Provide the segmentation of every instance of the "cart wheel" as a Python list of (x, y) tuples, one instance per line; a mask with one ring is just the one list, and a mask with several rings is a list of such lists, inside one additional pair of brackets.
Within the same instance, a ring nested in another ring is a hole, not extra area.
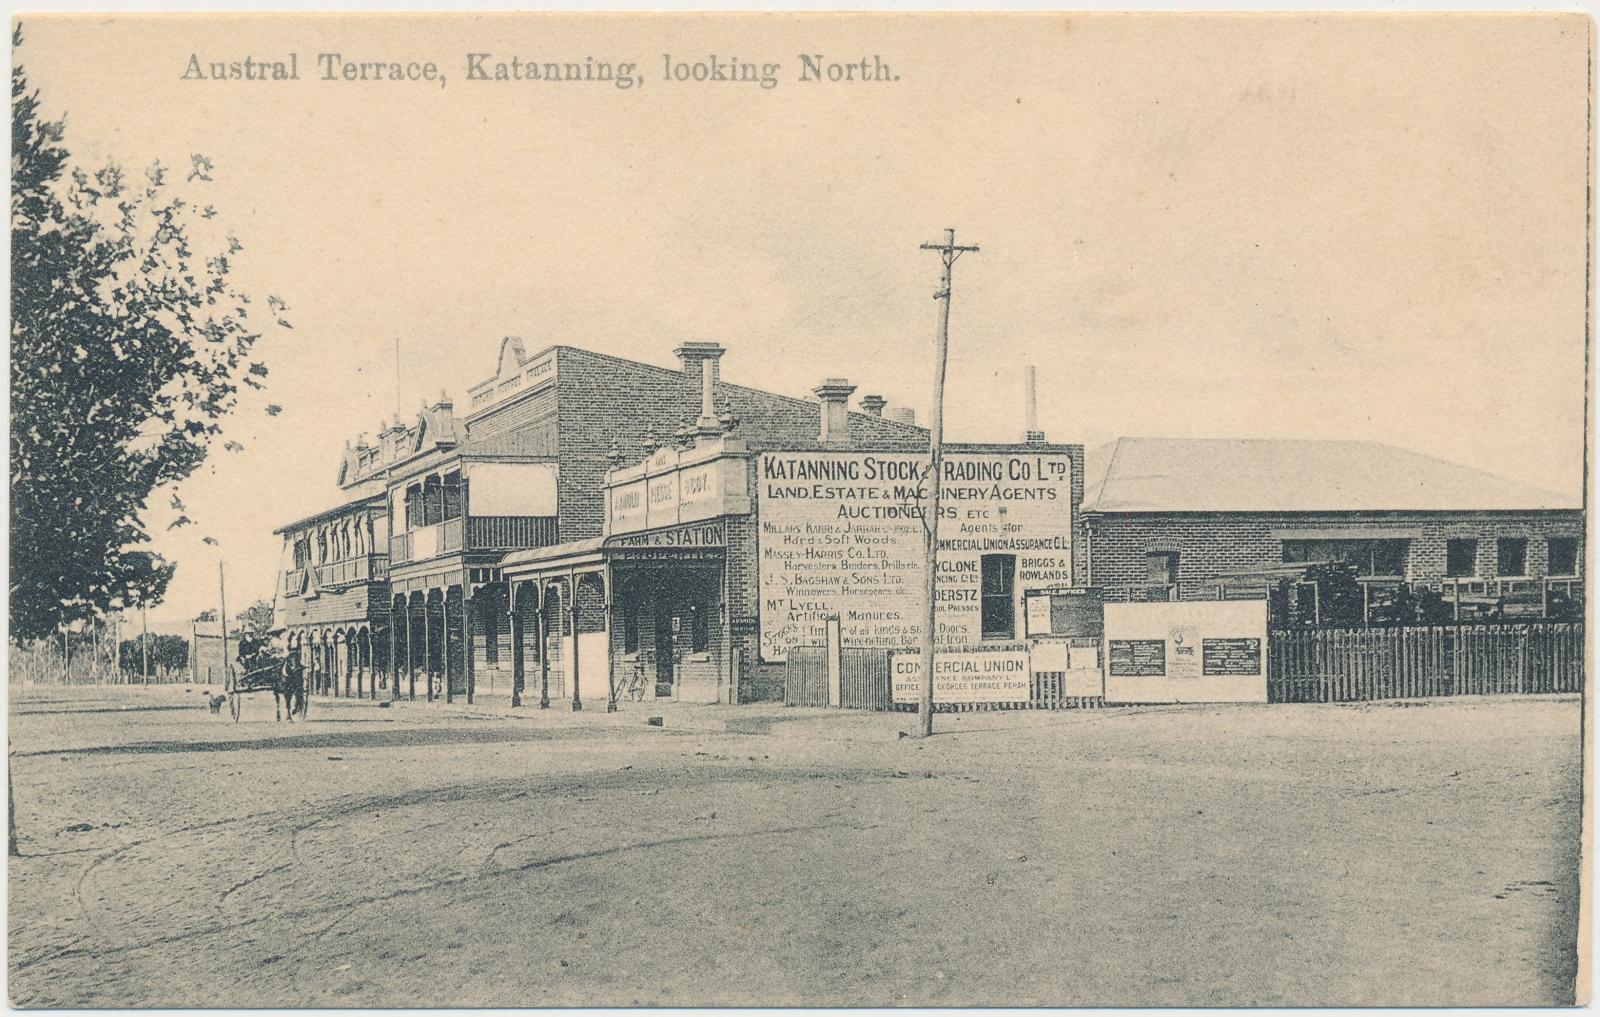
[(242, 698), (239, 692), (235, 690), (229, 694), (229, 704), (231, 714), (235, 723), (239, 722), (242, 709)]

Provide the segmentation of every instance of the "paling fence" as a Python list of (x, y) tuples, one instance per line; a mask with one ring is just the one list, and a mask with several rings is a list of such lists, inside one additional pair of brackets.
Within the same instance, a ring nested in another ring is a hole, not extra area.
[(844, 647), (841, 651), (840, 705), (847, 708), (874, 710), (887, 710), (893, 706), (889, 655), (886, 651), (864, 648)]
[(1273, 630), (1269, 639), (1268, 702), (1312, 703), (1449, 696), (1578, 692), (1583, 689), (1585, 660), (1584, 626), (1580, 623), (1536, 623), (1532, 624), (1352, 629)]
[[(1272, 703), (1311, 703), (1477, 695), (1576, 693), (1584, 688), (1586, 640), (1582, 623), (1532, 623), (1509, 625), (1283, 630), (1269, 632), (1267, 698)], [(874, 710), (915, 710), (914, 704), (893, 702), (888, 651), (846, 647), (841, 650), (840, 707)], [(1101, 697), (1067, 696), (1064, 672), (1033, 672), (1027, 701), (934, 704), (937, 712), (973, 712), (994, 710), (1099, 708), (1107, 705)], [(827, 650), (822, 645), (793, 647), (786, 666), (785, 703), (792, 706), (828, 706)]]
[(794, 646), (789, 651), (785, 667), (784, 700), (786, 706), (813, 707), (828, 705), (828, 675), (826, 646)]

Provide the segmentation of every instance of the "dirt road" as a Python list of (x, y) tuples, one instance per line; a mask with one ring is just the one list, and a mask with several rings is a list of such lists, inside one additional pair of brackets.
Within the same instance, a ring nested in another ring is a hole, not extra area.
[(315, 704), (310, 724), (274, 725), (267, 705), (239, 726), (210, 716), (196, 691), (25, 687), (11, 692), (11, 762), (23, 858), (10, 861), (9, 998), (20, 1007), (747, 1004), (886, 1005), (1552, 1004), (1571, 1001), (1577, 898), (1580, 706), (1575, 698), (1348, 706), (1182, 708), (940, 717), (948, 736), (923, 743), (895, 738), (907, 717), (758, 708), (665, 710), (665, 728), (646, 727), (643, 713), (482, 717), (425, 705)]

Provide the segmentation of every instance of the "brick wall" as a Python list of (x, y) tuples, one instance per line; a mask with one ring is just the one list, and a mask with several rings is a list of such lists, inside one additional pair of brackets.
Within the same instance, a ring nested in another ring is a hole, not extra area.
[(1527, 574), (1536, 578), (1547, 574), (1547, 537), (1579, 538), (1579, 572), (1583, 567), (1581, 546), (1584, 527), (1581, 511), (1532, 512), (1344, 513), (1137, 513), (1093, 514), (1086, 520), (1092, 532), (1092, 582), (1098, 586), (1144, 585), (1147, 580), (1147, 556), (1153, 552), (1177, 552), (1180, 585), (1283, 563), (1282, 542), (1291, 530), (1348, 531), (1355, 537), (1363, 530), (1406, 531), (1409, 539), (1405, 578), (1415, 581), (1437, 580), (1446, 576), (1446, 541), (1451, 538), (1477, 539), (1477, 577), (1497, 578), (1497, 540), (1502, 537), (1527, 538)]
[[(557, 371), (560, 480), (559, 504), (561, 539), (567, 541), (600, 535), (605, 511), (601, 488), (613, 442), (628, 466), (646, 458), (650, 436), (669, 443), (676, 429), (698, 416), (701, 399), (701, 373), (656, 367), (585, 350), (561, 347)], [(817, 402), (780, 395), (719, 381), (714, 389), (718, 410), (741, 419), (733, 435), (752, 448), (820, 448), (820, 406)], [(926, 433), (923, 429), (854, 411), (849, 418), (852, 445), (888, 450), (926, 447)]]

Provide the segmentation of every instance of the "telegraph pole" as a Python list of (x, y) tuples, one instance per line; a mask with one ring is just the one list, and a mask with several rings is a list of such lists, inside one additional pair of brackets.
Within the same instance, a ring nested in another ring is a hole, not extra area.
[(223, 678), (225, 685), (231, 687), (229, 680), (228, 636), (225, 591), (224, 564), (219, 560), (219, 617), (221, 632), (221, 645)]
[(938, 549), (937, 531), (941, 497), (942, 477), (943, 406), (948, 344), (948, 334), (954, 263), (964, 253), (980, 251), (977, 246), (958, 246), (955, 242), (955, 230), (947, 229), (943, 244), (923, 243), (921, 249), (939, 252), (942, 264), (941, 287), (933, 298), (940, 303), (936, 343), (935, 374), (930, 411), (930, 443), (927, 482), (930, 487), (924, 531), (926, 539), (925, 580), (926, 610), (920, 648), (921, 674), (921, 693), (918, 711), (917, 737), (924, 738), (932, 735), (936, 617), (936, 584)]

